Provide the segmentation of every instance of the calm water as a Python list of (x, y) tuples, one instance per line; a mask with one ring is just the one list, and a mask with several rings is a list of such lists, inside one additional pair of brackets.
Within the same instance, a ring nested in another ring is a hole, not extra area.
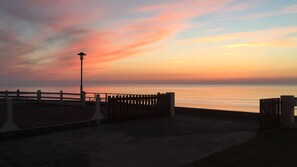
[[(297, 85), (228, 85), (187, 85), (183, 84), (179, 85), (146, 85), (142, 84), (136, 85), (119, 85), (113, 84), (111, 85), (106, 85), (86, 86), (84, 90), (88, 92), (113, 93), (121, 93), (144, 94), (148, 94), (160, 92), (175, 92), (176, 96), (176, 106), (192, 107), (199, 108), (208, 108), (215, 109), (232, 110), (252, 112), (259, 112), (259, 99), (264, 98), (269, 98), (278, 97), (281, 95), (297, 95)], [(0, 89), (3, 90), (15, 90), (18, 88), (22, 91), (35, 91), (39, 89), (47, 91), (57, 91), (62, 90), (65, 92), (79, 92), (79, 86), (75, 87), (59, 87), (55, 86), (39, 87), (17, 87), (1, 86)]]

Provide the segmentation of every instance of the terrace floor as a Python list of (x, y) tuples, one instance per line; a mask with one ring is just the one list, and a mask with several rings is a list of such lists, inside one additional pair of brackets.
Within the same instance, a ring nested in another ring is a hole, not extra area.
[[(13, 113), (13, 120), (17, 126), (21, 129), (35, 128), (38, 127), (51, 125), (58, 124), (87, 120), (91, 118), (95, 111), (95, 106), (86, 106), (84, 107), (78, 104), (74, 105), (69, 105), (53, 103), (49, 103), (27, 102), (19, 102), (21, 103), (16, 103), (12, 105)], [(5, 113), (6, 107), (4, 103), (0, 104), (0, 128), (4, 124), (5, 120)]]
[(258, 129), (258, 123), (255, 121), (245, 121), (241, 119), (216, 119), (182, 116), (167, 118), (154, 118), (107, 124), (80, 129), (18, 139), (2, 141), (0, 143), (0, 166), (37, 167), (51, 167), (58, 166), (59, 162), (71, 164), (72, 163), (81, 164), (81, 166), (88, 167), (87, 162), (89, 162), (91, 167), (104, 166), (152, 166), (156, 167), (160, 166), (183, 166), (191, 163), (216, 151), (218, 151), (254, 138)]

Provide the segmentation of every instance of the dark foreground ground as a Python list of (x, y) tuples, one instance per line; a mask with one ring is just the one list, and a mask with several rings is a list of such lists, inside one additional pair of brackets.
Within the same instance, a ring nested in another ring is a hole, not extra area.
[[(197, 166), (215, 167), (219, 166), (234, 167), (241, 166), (246, 167), (251, 166), (255, 167), (266, 166), (281, 166), (290, 167), (297, 166), (297, 129), (280, 129), (266, 133), (258, 134), (258, 114), (203, 109), (199, 109), (176, 107), (176, 117), (166, 118), (153, 118), (108, 124), (47, 134), (4, 140), (0, 141), (0, 167), (48, 167), (73, 166), (77, 164), (84, 167), (111, 166), (152, 166), (156, 167), (161, 166)], [(14, 118), (18, 125), (23, 128), (40, 126), (66, 122), (87, 120), (91, 117), (94, 111), (94, 107), (88, 107), (84, 109), (78, 106), (74, 107), (58, 105), (56, 106), (51, 105), (44, 108), (44, 106), (23, 106), (21, 104), (15, 107), (15, 113)]]
[[(252, 118), (250, 119), (240, 114), (232, 113), (228, 116), (222, 116), (217, 117), (221, 111), (198, 109), (176, 108), (177, 112), (177, 117), (157, 118), (153, 118), (123, 122), (106, 124), (73, 130), (61, 131), (60, 132), (0, 141), (0, 167), (66, 167), (68, 166), (75, 167), (73, 163), (80, 164), (84, 167), (115, 166), (140, 167), (166, 167), (185, 166), (190, 164), (217, 151), (221, 151), (231, 146), (240, 144), (257, 137), (258, 124), (257, 119)], [(203, 112), (199, 114), (193, 113), (194, 111)], [(207, 115), (204, 111), (210, 111)]]
[(271, 132), (258, 135), (258, 137), (245, 143), (229, 148), (223, 151), (214, 153), (207, 157), (199, 160), (187, 166), (190, 167), (239, 167), (261, 167), (265, 166), (274, 167), (297, 167), (297, 129), (279, 129)]

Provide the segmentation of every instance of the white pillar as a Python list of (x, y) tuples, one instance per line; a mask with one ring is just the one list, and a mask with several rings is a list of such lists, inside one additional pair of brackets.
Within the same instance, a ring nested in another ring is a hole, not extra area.
[(284, 127), (290, 127), (294, 126), (294, 121), (295, 123), (294, 116), (294, 107), (296, 102), (294, 96), (281, 96), (281, 125)]
[(169, 97), (170, 101), (170, 116), (173, 116), (171, 117), (175, 116), (175, 93), (173, 92), (168, 92), (166, 93)]
[(96, 110), (91, 119), (92, 120), (97, 120), (98, 121), (104, 118), (105, 117), (101, 114), (100, 109), (100, 103), (101, 99), (100, 101), (100, 95), (98, 94), (96, 94), (96, 100), (95, 104)]
[(6, 121), (2, 127), (0, 128), (0, 132), (4, 132), (13, 131), (19, 130), (19, 129), (15, 123), (13, 121), (13, 115), (12, 111), (13, 113), (12, 106), (12, 100), (11, 98), (7, 98), (6, 103)]

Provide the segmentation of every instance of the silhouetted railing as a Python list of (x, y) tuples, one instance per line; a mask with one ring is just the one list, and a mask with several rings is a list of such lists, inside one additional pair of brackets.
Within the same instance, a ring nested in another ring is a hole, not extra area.
[(8, 98), (8, 97), (26, 100), (46, 101), (60, 101), (62, 104), (64, 100), (65, 101), (72, 101), (77, 102), (81, 101), (79, 93), (64, 93), (63, 91), (57, 92), (43, 92), (40, 90), (39, 90), (35, 92), (27, 92), (23, 91), (23, 92), (19, 90), (15, 91), (9, 91), (5, 90), (7, 91), (0, 91), (0, 98)]
[(99, 95), (101, 99), (101, 102), (106, 102), (108, 101), (108, 97), (111, 96), (111, 97), (114, 96), (139, 96), (143, 94), (135, 94), (119, 93), (110, 93), (102, 92), (104, 93), (94, 92), (86, 92), (86, 97), (85, 95), (86, 101), (94, 101), (97, 94), (98, 95)]
[(174, 111), (174, 93), (170, 93), (162, 94), (159, 93), (155, 95), (126, 95), (108, 96), (107, 101), (107, 118), (110, 120), (114, 121), (118, 121), (130, 119), (143, 118), (157, 116), (170, 116), (172, 111), (173, 109)]
[(269, 99), (261, 99), (260, 102), (260, 128), (262, 131), (265, 130), (276, 128), (281, 126), (280, 115), (281, 117), (281, 102), (280, 98), (273, 98)]
[[(60, 93), (52, 92), (42, 92), (39, 90), (36, 92), (23, 92), (19, 91), (0, 91), (0, 133), (3, 132), (18, 131), (19, 127), (13, 122), (16, 120), (23, 129), (30, 128), (35, 128), (41, 126), (43, 127), (48, 126), (61, 126), (58, 124), (65, 125), (82, 125), (91, 121), (98, 121), (104, 119), (103, 115), (101, 114), (100, 107), (100, 99), (99, 95), (97, 95), (94, 102), (87, 106), (84, 99), (81, 102), (80, 98), (80, 94), (76, 93), (63, 93), (61, 90)], [(23, 115), (16, 117), (17, 119), (13, 119), (13, 112), (22, 113)], [(65, 113), (69, 113), (69, 115), (65, 115)], [(86, 96), (84, 92), (83, 97)], [(54, 102), (47, 102), (49, 101), (56, 101)], [(43, 111), (41, 113), (38, 111)], [(61, 117), (58, 116), (61, 114)]]

